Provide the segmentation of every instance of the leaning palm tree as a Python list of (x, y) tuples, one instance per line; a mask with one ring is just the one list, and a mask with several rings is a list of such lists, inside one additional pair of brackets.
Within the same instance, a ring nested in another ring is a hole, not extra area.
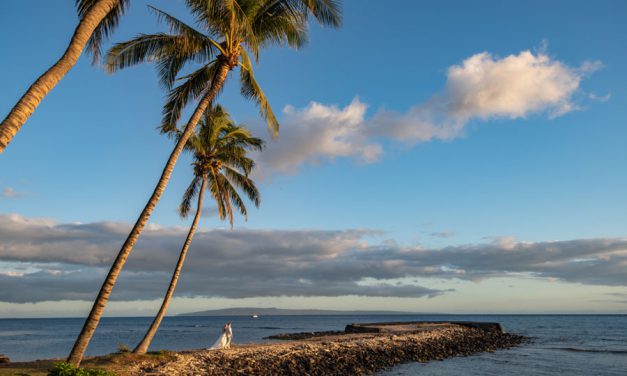
[(221, 106), (216, 106), (206, 111), (196, 130), (187, 141), (186, 148), (194, 154), (194, 176), (182, 199), (178, 210), (182, 218), (190, 214), (193, 198), (198, 197), (194, 218), (186, 238), (168, 288), (160, 308), (150, 327), (133, 352), (137, 354), (145, 354), (164, 317), (177, 283), (189, 247), (195, 233), (202, 210), (205, 188), (209, 191), (217, 205), (219, 218), (223, 220), (228, 217), (232, 228), (233, 224), (233, 207), (247, 218), (247, 209), (237, 189), (242, 190), (255, 206), (259, 206), (259, 193), (254, 183), (249, 176), (254, 164), (253, 160), (245, 156), (249, 150), (262, 150), (263, 143), (261, 139), (252, 137), (249, 131), (243, 127), (234, 125), (227, 112)]
[[(241, 94), (258, 103), (261, 112), (274, 136), (278, 135), (278, 123), (263, 92), (255, 79), (249, 52), (258, 60), (260, 51), (265, 47), (278, 44), (298, 48), (306, 42), (309, 14), (313, 15), (322, 25), (339, 26), (341, 17), (338, 0), (185, 0), (202, 32), (159, 9), (152, 8), (156, 15), (169, 26), (170, 34), (162, 33), (139, 36), (129, 41), (115, 45), (108, 53), (106, 67), (111, 72), (147, 61), (156, 63), (163, 86), (169, 90), (168, 98), (164, 110), (161, 128), (164, 133), (174, 130), (183, 110), (190, 101), (197, 101), (195, 109), (184, 127), (176, 144), (167, 161), (156, 187), (124, 243), (108, 273), (83, 327), (68, 358), (70, 364), (79, 365), (89, 342), (98, 324), (113, 287), (121, 270), (164, 190), (179, 156), (205, 111), (221, 91), (230, 71), (240, 67)], [(181, 76), (181, 70), (191, 62), (201, 65), (191, 73)]]
[(75, 0), (80, 19), (68, 46), (61, 58), (32, 84), (15, 105), (0, 125), (0, 155), (44, 98), (76, 63), (86, 47), (92, 54), (94, 64), (100, 60), (100, 47), (102, 42), (112, 33), (131, 0)]

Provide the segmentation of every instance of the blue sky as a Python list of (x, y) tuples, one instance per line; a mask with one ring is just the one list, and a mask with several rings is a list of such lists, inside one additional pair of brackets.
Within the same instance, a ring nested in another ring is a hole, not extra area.
[[(264, 52), (255, 71), (284, 127), (267, 157), (262, 155), (261, 209), (252, 211), (248, 222), (236, 221), (236, 228), (254, 231), (316, 231), (373, 230), (359, 239), (375, 245), (389, 244), (435, 250), (496, 242), (497, 237), (532, 243), (594, 239), (624, 238), (627, 221), (626, 125), (627, 82), (627, 30), (622, 19), (627, 7), (623, 1), (488, 1), (367, 2), (344, 1), (344, 26), (337, 31), (312, 26), (310, 44), (301, 51), (273, 48)], [(164, 92), (158, 87), (154, 67), (147, 64), (109, 76), (84, 57), (45, 100), (0, 159), (0, 214), (16, 214), (24, 218), (47, 218), (57, 224), (113, 222), (132, 223), (144, 204), (173, 145), (157, 132)], [(0, 94), (0, 112), (7, 113), (26, 87), (61, 54), (77, 21), (73, 5), (39, 1), (2, 2), (0, 10), (3, 79)], [(540, 90), (515, 97), (526, 101), (503, 109), (495, 101), (458, 112), (438, 109), (474, 92), (450, 74), (455, 65), (467, 80), (474, 71), (466, 62), (484, 52), (480, 67), (497, 72), (483, 80), (488, 87), (510, 96), (517, 82), (534, 82)], [(463, 281), (469, 296), (488, 296), (496, 287), (495, 278), (513, 279), (526, 286), (557, 278), (574, 297), (564, 303), (564, 310), (581, 311), (592, 309), (575, 304), (578, 298), (627, 293), (623, 281), (581, 282), (529, 269), (538, 280), (511, 274), (487, 277), (483, 283)], [(178, 202), (192, 175), (188, 155), (180, 159), (167, 191), (150, 221), (168, 229), (188, 224), (175, 213)], [(230, 110), (235, 120), (249, 125), (258, 135), (267, 136), (254, 105), (239, 97), (237, 82), (232, 79), (219, 101)], [(163, 30), (141, 1), (135, 1), (111, 41), (123, 41), (139, 33)], [(303, 142), (302, 135), (289, 127), (306, 127), (313, 133), (322, 126), (331, 134), (326, 141), (342, 140), (350, 150), (337, 150), (336, 145), (312, 145), (308, 156), (288, 148), (289, 142)], [(436, 129), (459, 126), (445, 136), (405, 138), (390, 133), (395, 125), (406, 131), (422, 116), (433, 116)], [(181, 1), (154, 0), (149, 3), (190, 21)], [(444, 278), (441, 283), (418, 272), (421, 286), (442, 290), (455, 289), (456, 280)], [(456, 293), (430, 299), (433, 309), (455, 310)], [(519, 72), (532, 75), (516, 81), (516, 75), (501, 77), (496, 69), (506, 66), (509, 56)], [(541, 96), (566, 80), (575, 81), (575, 87), (561, 87), (559, 99)], [(205, 218), (201, 225), (206, 231), (223, 226), (216, 218)], [(33, 262), (4, 257), (6, 270)], [(345, 308), (378, 302), (381, 297), (361, 297)], [(607, 311), (625, 311), (625, 304), (613, 301), (600, 307)], [(377, 145), (377, 157), (364, 161), (365, 145)], [(320, 304), (296, 302), (301, 298), (275, 298), (276, 304)], [(280, 156), (295, 161), (286, 169), (275, 167)], [(538, 311), (560, 310), (546, 302), (533, 306)], [(18, 302), (7, 302), (4, 311), (22, 312)], [(203, 299), (199, 306), (238, 303)], [(410, 309), (413, 301), (392, 303), (393, 307)], [(494, 312), (511, 309), (502, 301), (493, 306)], [(323, 111), (334, 113), (333, 117), (310, 117)], [(534, 64), (518, 67), (526, 55)], [(320, 298), (331, 307), (336, 298)], [(532, 76), (547, 71), (548, 77)]]

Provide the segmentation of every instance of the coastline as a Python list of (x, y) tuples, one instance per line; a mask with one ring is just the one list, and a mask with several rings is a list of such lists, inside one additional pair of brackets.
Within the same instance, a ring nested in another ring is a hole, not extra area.
[(425, 362), (459, 356), (468, 356), (476, 353), (504, 349), (519, 345), (525, 341), (525, 337), (513, 334), (504, 333), (498, 326), (476, 327), (464, 324), (442, 323), (377, 323), (375, 324), (356, 324), (348, 325), (344, 333), (333, 333), (328, 335), (312, 333), (310, 338), (303, 338), (304, 333), (294, 333), (302, 339), (291, 340), (281, 343), (246, 345), (224, 350), (183, 352), (176, 354), (176, 360), (146, 367), (139, 366), (134, 373), (140, 375), (174, 375), (178, 374), (211, 375), (263, 375), (267, 374), (286, 375), (351, 375), (372, 374), (399, 364), (413, 361)]
[[(237, 345), (230, 349), (218, 350), (195, 350), (176, 352), (162, 352), (139, 356), (131, 354), (114, 354), (86, 359), (85, 368), (99, 368), (113, 371), (120, 376), (133, 375), (239, 375), (292, 374), (322, 375), (371, 374), (406, 362), (424, 362), (499, 350), (519, 345), (525, 341), (525, 337), (502, 332), (498, 327), (473, 327), (463, 323), (411, 323), (351, 324), (344, 332), (324, 333), (294, 333), (302, 339), (278, 342)], [(45, 368), (50, 366), (56, 361), (49, 360), (36, 362), (14, 363), (0, 366), (0, 375), (10, 375), (5, 371), (20, 372), (33, 375), (44, 375)], [(28, 373), (37, 368), (43, 373)]]

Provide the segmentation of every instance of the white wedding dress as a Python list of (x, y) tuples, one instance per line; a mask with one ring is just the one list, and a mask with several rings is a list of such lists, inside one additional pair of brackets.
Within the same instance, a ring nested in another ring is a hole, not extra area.
[(223, 332), (222, 334), (217, 340), (209, 349), (211, 350), (228, 348), (228, 337), (226, 332)]
[(226, 349), (230, 348), (231, 341), (232, 337), (232, 329), (230, 325), (228, 325), (224, 330), (222, 334), (217, 340), (209, 349), (210, 350), (221, 349)]

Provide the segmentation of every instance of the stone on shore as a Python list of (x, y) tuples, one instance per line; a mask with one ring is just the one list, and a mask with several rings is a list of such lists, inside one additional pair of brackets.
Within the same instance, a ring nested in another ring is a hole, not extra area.
[[(318, 335), (310, 333), (310, 339), (278, 343), (243, 345), (223, 350), (183, 352), (176, 354), (176, 360), (157, 365), (138, 365), (131, 374), (144, 375), (361, 375), (370, 374), (398, 364), (412, 361), (424, 362), (508, 348), (521, 344), (526, 338), (513, 334), (503, 333), (500, 329), (488, 330), (469, 325), (445, 323), (391, 323), (389, 324), (356, 324), (369, 327), (362, 332), (356, 333), (345, 332), (334, 335)], [(305, 333), (298, 333), (295, 337), (303, 338)], [(373, 332), (377, 325), (381, 330)]]

